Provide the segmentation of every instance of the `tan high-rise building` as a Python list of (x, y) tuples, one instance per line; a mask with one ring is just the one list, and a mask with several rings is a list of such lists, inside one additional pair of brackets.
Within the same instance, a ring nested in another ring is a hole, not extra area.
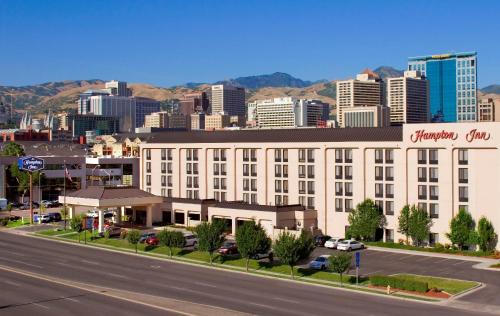
[(231, 116), (223, 114), (214, 114), (212, 115), (206, 115), (205, 118), (205, 130), (213, 130), (220, 129), (231, 126)]
[(484, 99), (480, 99), (478, 103), (478, 121), (483, 122), (493, 122), (500, 121), (500, 109), (496, 108), (494, 100), (491, 98), (486, 98)]
[(245, 93), (245, 88), (231, 86), (231, 85), (222, 84), (220, 85), (214, 85), (211, 87), (210, 102), (210, 114), (226, 114), (231, 116), (235, 115), (240, 116), (246, 116)]
[(188, 128), (188, 120), (186, 115), (180, 114), (174, 114), (163, 111), (161, 112), (156, 112), (145, 116), (145, 122), (144, 127), (149, 128)]
[(429, 82), (417, 71), (405, 71), (403, 77), (391, 78), (387, 79), (387, 104), (390, 109), (390, 115), (391, 125), (401, 125), (407, 123), (426, 123), (430, 121), (429, 94)]
[(356, 79), (341, 81), (337, 82), (336, 88), (337, 90), (337, 118), (340, 127), (344, 127), (343, 110), (350, 107), (362, 107), (383, 105), (384, 103), (383, 83), (377, 75), (368, 70), (363, 73), (357, 75)]

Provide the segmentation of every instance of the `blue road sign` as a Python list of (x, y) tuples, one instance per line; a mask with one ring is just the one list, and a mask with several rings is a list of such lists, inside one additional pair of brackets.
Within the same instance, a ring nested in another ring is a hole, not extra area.
[(359, 268), (360, 266), (360, 252), (356, 252), (355, 257), (356, 263), (356, 267)]
[(18, 159), (18, 167), (20, 170), (31, 171), (29, 172), (38, 171), (44, 169), (44, 160), (40, 158), (28, 156), (29, 157), (22, 157)]

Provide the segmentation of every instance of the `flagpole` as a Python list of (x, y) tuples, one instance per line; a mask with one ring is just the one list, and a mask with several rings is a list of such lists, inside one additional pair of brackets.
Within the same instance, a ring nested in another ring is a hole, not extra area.
[(64, 190), (63, 192), (64, 196), (63, 200), (64, 208), (64, 216), (65, 214), (64, 221), (64, 230), (66, 230), (67, 226), (67, 216), (68, 214), (66, 202), (66, 166), (66, 162), (64, 159), (64, 177), (63, 175), (64, 183)]

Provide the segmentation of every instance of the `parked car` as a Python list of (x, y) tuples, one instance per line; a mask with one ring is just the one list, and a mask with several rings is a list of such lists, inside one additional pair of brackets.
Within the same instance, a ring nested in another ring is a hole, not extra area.
[(41, 199), (40, 204), (43, 205), (48, 208), (52, 207), (52, 201), (46, 200), (42, 200)]
[(39, 215), (38, 219), (40, 223), (50, 223), (52, 220), (51, 216), (47, 214), (41, 214), (43, 215)]
[(331, 237), (327, 235), (317, 235), (316, 237), (315, 235), (314, 242), (315, 246), (323, 247), (326, 241), (330, 239), (331, 239)]
[(337, 248), (338, 250), (349, 251), (353, 250), (364, 249), (365, 248), (364, 244), (358, 241), (354, 240), (346, 240), (342, 241), (337, 244)]
[(271, 248), (269, 251), (262, 253), (255, 254), (253, 257), (253, 259), (260, 260), (266, 258), (273, 257), (273, 251)]
[(149, 233), (143, 233), (139, 239), (139, 243), (143, 243), (147, 241), (146, 240), (150, 237), (152, 237), (156, 236), (156, 233), (152, 232), (147, 232)]
[(309, 267), (310, 269), (321, 270), (326, 270), (329, 266), (329, 261), (328, 259), (329, 255), (323, 255), (318, 257), (317, 257), (309, 263)]
[(49, 201), (51, 206), (49, 207), (58, 207), (62, 206), (62, 202), (61, 204), (58, 200), (52, 200), (50, 201)]
[(237, 245), (235, 241), (225, 241), (222, 245), (218, 250), (218, 252), (220, 255), (224, 255), (237, 254), (238, 252)]
[(56, 212), (52, 212), (47, 214), (51, 217), (51, 221), (56, 222), (58, 222), (62, 220), (61, 214)]
[(324, 247), (332, 249), (336, 249), (339, 242), (343, 241), (345, 239), (341, 238), (337, 238), (333, 237), (335, 238), (331, 238), (325, 242)]
[[(28, 201), (27, 203), (22, 204), (19, 208), (21, 210), (28, 210), (30, 209), (30, 205)], [(32, 205), (33, 209), (38, 208), (39, 208), (39, 204), (36, 202), (32, 202)]]
[(197, 236), (191, 233), (184, 233), (183, 236), (184, 234), (185, 243), (185, 247), (196, 247), (198, 243), (198, 239)]
[(105, 232), (109, 232), (109, 236), (112, 237), (120, 236), (121, 234), (121, 228), (116, 226), (107, 226), (106, 228), (105, 226), (105, 231), (100, 233), (99, 232), (99, 236), (103, 237), (105, 236)]
[(157, 236), (155, 235), (148, 237), (145, 242), (145, 243), (149, 245), (156, 246), (159, 244), (159, 240)]
[(13, 208), (19, 208), (24, 205), (23, 203), (19, 202), (11, 202)]

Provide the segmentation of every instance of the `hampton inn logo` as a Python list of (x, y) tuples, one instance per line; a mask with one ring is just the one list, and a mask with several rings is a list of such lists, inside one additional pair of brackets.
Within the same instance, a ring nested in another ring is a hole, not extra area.
[[(453, 132), (443, 130), (435, 132), (436, 131), (427, 131), (423, 129), (415, 131), (410, 137), (410, 140), (414, 143), (426, 141), (432, 141), (436, 142), (439, 140), (457, 140), (460, 134)], [(490, 133), (486, 132), (479, 131), (475, 129), (470, 130), (465, 136), (466, 142), (472, 142), (476, 140), (482, 140), (486, 141), (490, 139)]]

